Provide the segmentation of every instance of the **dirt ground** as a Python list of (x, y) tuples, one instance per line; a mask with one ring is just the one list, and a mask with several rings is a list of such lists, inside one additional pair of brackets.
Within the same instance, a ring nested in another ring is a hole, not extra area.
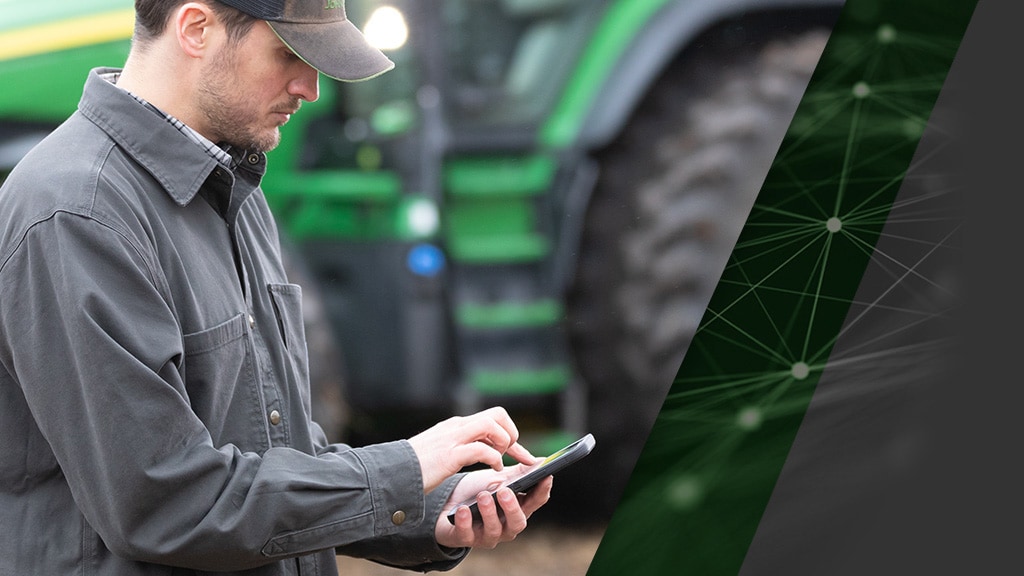
[[(503, 544), (492, 550), (474, 550), (458, 567), (447, 573), (453, 576), (584, 576), (596, 551), (605, 527), (568, 527), (541, 524), (529, 526), (515, 541)], [(341, 576), (395, 576), (412, 574), (407, 571), (398, 570), (359, 559), (339, 557), (338, 565)]]

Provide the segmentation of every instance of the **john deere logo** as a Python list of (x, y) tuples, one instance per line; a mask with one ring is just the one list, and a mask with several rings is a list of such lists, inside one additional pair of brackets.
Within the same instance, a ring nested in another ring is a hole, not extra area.
[(329, 9), (342, 8), (343, 6), (343, 0), (326, 0), (325, 9)]

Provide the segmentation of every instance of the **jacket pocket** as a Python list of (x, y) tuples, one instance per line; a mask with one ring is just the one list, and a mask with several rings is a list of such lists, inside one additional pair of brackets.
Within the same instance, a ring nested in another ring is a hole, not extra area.
[(200, 355), (212, 352), (244, 337), (246, 332), (244, 315), (239, 314), (229, 320), (211, 328), (194, 333), (184, 335), (183, 340), (186, 357)]
[(280, 333), (287, 352), (286, 356), (291, 366), (290, 376), (294, 378), (296, 387), (301, 393), (304, 406), (308, 415), (310, 410), (309, 387), (309, 376), (307, 346), (301, 299), (302, 301), (301, 286), (294, 284), (268, 284), (268, 290), (271, 296)]
[(246, 314), (238, 314), (227, 321), (211, 328), (184, 336), (185, 360), (183, 374), (191, 408), (207, 427), (216, 446), (234, 444), (244, 451), (249, 450), (261, 453), (269, 447), (264, 434), (254, 433), (263, 429), (263, 409), (252, 357)]

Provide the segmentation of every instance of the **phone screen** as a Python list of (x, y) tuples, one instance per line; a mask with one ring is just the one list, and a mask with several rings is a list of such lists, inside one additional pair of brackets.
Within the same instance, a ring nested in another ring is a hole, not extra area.
[[(586, 456), (594, 448), (595, 440), (592, 434), (588, 434), (569, 445), (555, 452), (533, 467), (527, 470), (523, 475), (506, 482), (497, 489), (507, 487), (518, 493), (526, 493), (536, 485), (542, 479), (554, 474)], [(455, 510), (464, 505), (469, 506), (476, 522), (481, 521), (475, 497), (463, 502), (453, 508), (447, 515), (449, 521), (454, 524)], [(499, 506), (498, 510), (500, 515), (501, 510)]]

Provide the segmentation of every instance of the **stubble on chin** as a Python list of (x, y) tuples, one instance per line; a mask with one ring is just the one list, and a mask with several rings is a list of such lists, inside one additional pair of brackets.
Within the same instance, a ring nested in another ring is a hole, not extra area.
[(280, 131), (277, 126), (265, 127), (265, 123), (260, 123), (258, 117), (254, 114), (244, 112), (237, 108), (233, 109), (225, 105), (208, 109), (204, 112), (210, 125), (214, 127), (219, 139), (218, 144), (227, 144), (247, 151), (263, 153), (271, 151), (278, 146), (281, 136)]
[(250, 152), (266, 153), (274, 149), (279, 145), (281, 137), (280, 130), (276, 127), (267, 131), (266, 135), (253, 135), (250, 137), (247, 145), (243, 143), (231, 144), (234, 146), (241, 146), (246, 150)]
[(239, 92), (239, 87), (232, 86), (228, 79), (221, 77), (214, 77), (201, 85), (198, 90), (199, 108), (217, 144), (227, 144), (247, 151), (265, 153), (277, 147), (281, 137), (279, 127), (268, 123), (266, 116), (259, 113), (257, 103), (246, 98), (245, 94)]

